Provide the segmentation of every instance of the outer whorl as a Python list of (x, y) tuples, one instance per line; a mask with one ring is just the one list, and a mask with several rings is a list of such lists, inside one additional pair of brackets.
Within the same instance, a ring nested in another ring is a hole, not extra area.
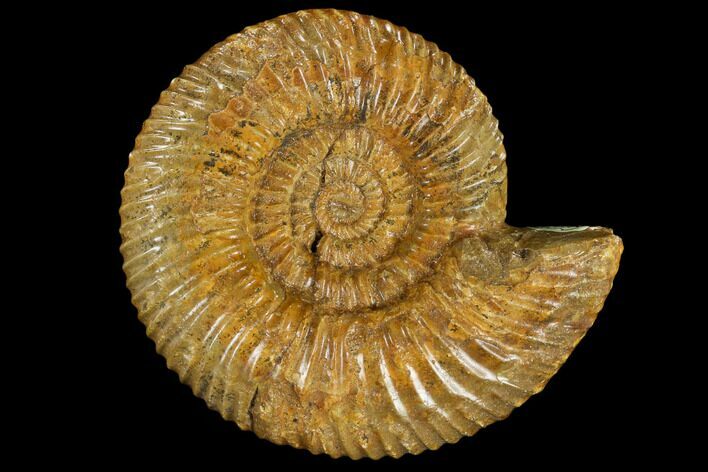
[(503, 418), (546, 384), (592, 324), (611, 287), (622, 249), (621, 240), (604, 228), (518, 229), (505, 225), (506, 173), (502, 136), (487, 100), (464, 70), (429, 41), (385, 21), (338, 10), (310, 10), (287, 15), (248, 28), (214, 47), (170, 84), (145, 123), (130, 157), (121, 206), (124, 267), (139, 317), (169, 365), (211, 408), (267, 440), (334, 456), (378, 457), (437, 448)]

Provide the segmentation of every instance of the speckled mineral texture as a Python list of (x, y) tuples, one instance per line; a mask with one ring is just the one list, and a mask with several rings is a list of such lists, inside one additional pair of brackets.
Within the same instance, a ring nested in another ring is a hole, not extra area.
[(390, 23), (354, 13), (330, 10), (293, 13), (249, 28), (214, 47), (170, 84), (146, 121), (130, 158), (121, 207), (124, 266), (138, 315), (171, 369), (223, 417), (273, 442), (336, 456), (378, 457), (437, 448), (503, 418), (544, 386), (590, 327), (612, 285), (622, 250), (621, 240), (605, 228), (515, 228), (505, 225), (506, 187), (505, 153), (497, 122), (486, 99), (465, 71), (432, 43)]

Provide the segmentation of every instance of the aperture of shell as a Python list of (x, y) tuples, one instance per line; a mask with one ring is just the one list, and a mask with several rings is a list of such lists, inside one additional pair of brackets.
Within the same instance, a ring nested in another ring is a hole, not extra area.
[(506, 168), (502, 136), (487, 100), (461, 66), (430, 42), (386, 21), (339, 10), (312, 10), (289, 14), (245, 29), (212, 48), (164, 90), (137, 139), (125, 177), (121, 208), (124, 267), (134, 303), (150, 337), (180, 379), (226, 419), (271, 441), (337, 457), (394, 457), (440, 447), (504, 417), (545, 385), (591, 326), (611, 288), (622, 250), (622, 241), (607, 228), (514, 228), (505, 224)]

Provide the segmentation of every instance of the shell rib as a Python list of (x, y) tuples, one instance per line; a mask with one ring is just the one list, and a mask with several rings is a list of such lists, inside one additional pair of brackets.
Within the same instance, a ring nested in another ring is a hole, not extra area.
[(506, 171), (502, 136), (487, 100), (464, 70), (433, 44), (384, 20), (336, 10), (312, 10), (290, 14), (253, 26), (215, 46), (170, 84), (146, 121), (130, 157), (121, 206), (124, 267), (134, 303), (150, 337), (180, 379), (224, 417), (270, 441), (335, 456), (380, 458), (435, 449), (504, 417), (547, 383), (594, 321), (612, 285), (622, 250), (621, 240), (605, 228), (519, 229), (505, 225)]

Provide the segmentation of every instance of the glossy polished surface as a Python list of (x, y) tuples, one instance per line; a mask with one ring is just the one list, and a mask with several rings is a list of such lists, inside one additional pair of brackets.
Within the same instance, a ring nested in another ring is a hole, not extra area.
[(506, 170), (502, 136), (487, 100), (464, 70), (433, 44), (388, 22), (350, 12), (314, 10), (287, 15), (249, 28), (219, 44), (183, 72), (161, 96), (136, 141), (128, 169), (121, 208), (124, 267), (138, 315), (166, 361), (195, 392), (225, 417), (269, 440), (335, 456), (378, 457), (433, 449), (503, 418), (546, 384), (590, 327), (610, 290), (622, 250), (621, 240), (605, 228), (513, 228), (505, 224)]

